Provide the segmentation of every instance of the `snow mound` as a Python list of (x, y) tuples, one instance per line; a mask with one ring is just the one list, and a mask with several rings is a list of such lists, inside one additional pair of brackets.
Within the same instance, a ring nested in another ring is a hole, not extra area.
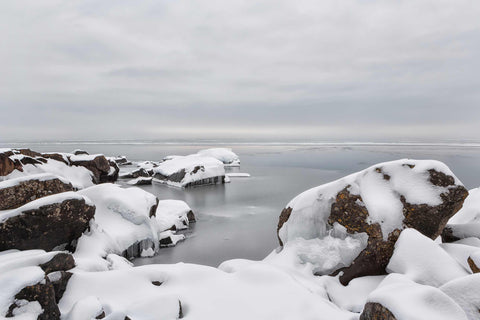
[(158, 248), (159, 238), (157, 234), (161, 231), (155, 218), (151, 216), (157, 204), (157, 198), (153, 195), (136, 187), (124, 189), (117, 185), (111, 184), (101, 184), (79, 191), (78, 194), (88, 197), (96, 206), (94, 222), (90, 222), (91, 231), (83, 235), (78, 241), (74, 256), (78, 267), (88, 270), (108, 270), (108, 262), (101, 258), (110, 253), (121, 254), (131, 246), (143, 240), (149, 239), (155, 252)]
[(480, 187), (475, 189), (469, 190), (469, 194), (465, 200), (462, 208), (449, 220), (449, 224), (456, 224), (475, 223), (480, 224)]
[(233, 167), (240, 166), (240, 160), (238, 156), (231, 149), (227, 148), (210, 148), (212, 149), (207, 149), (201, 150), (197, 153), (198, 155), (203, 156), (212, 157), (219, 160), (220, 161), (226, 166)]
[(463, 309), (467, 316), (469, 320), (476, 320), (480, 319), (480, 314), (479, 312), (480, 308), (480, 274), (477, 273), (472, 275), (454, 280), (440, 287), (441, 290), (450, 297)]
[(458, 304), (457, 304), (447, 295), (440, 290), (434, 287), (418, 284), (399, 274), (391, 274), (385, 278), (376, 290), (369, 295), (367, 301), (373, 303), (378, 303), (385, 307), (394, 315), (397, 320), (422, 320), (426, 319), (447, 320), (467, 320), (465, 314)]
[(179, 200), (160, 200), (155, 214), (160, 230), (164, 231), (170, 229), (180, 230), (188, 228), (189, 222), (188, 214), (192, 211), (188, 204), (183, 201)]
[(451, 280), (468, 275), (468, 273), (461, 265), (436, 243), (432, 240), (413, 229), (406, 229), (401, 234), (396, 243), (394, 252), (387, 267), (387, 272), (403, 274), (412, 280), (419, 283), (436, 287), (440, 286)]

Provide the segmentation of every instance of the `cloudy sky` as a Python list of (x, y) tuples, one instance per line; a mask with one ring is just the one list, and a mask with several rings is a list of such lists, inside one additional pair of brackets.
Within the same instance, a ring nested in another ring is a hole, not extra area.
[(25, 140), (155, 139), (194, 138), (223, 139), (374, 140), (411, 140), (480, 139), (480, 2), (476, 0), (294, 0), (202, 0), (120, 0), (112, 1), (16, 0), (0, 2), (0, 141)]

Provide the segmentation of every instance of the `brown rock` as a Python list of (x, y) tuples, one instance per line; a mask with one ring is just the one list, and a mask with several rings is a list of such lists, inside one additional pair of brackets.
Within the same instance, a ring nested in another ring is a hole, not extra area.
[(14, 161), (9, 158), (8, 153), (0, 153), (0, 176), (5, 176), (9, 174), (20, 167), (21, 169), (21, 164), (16, 164)]
[(94, 158), (90, 160), (77, 160), (73, 157), (70, 157), (69, 160), (71, 165), (80, 166), (84, 167), (89, 170), (93, 173), (93, 182), (97, 184), (102, 182), (102, 176), (108, 176), (110, 169), (110, 163), (103, 155), (99, 155)]
[(40, 268), (42, 268), (46, 274), (57, 271), (66, 271), (71, 269), (75, 267), (75, 261), (72, 255), (68, 253), (63, 253), (63, 252), (55, 255), (52, 259), (45, 263), (39, 265)]
[(54, 153), (43, 153), (42, 156), (43, 158), (52, 159), (57, 161), (62, 162), (68, 165), (70, 165), (70, 164), (66, 158), (62, 154)]
[[(19, 293), (15, 295), (15, 299), (19, 300), (36, 301), (42, 306), (43, 312), (38, 316), (37, 320), (56, 320), (60, 319), (60, 312), (56, 301), (55, 292), (54, 288), (51, 282), (45, 277), (45, 283), (40, 283), (30, 286), (23, 288)], [(13, 316), (13, 310), (17, 307), (14, 303), (13, 305), (11, 305), (7, 314), (7, 318)]]
[(192, 210), (190, 210), (187, 214), (187, 218), (190, 223), (195, 222), (196, 222), (196, 219), (194, 214)]
[(385, 307), (378, 303), (376, 303), (368, 302), (365, 306), (363, 311), (361, 315), (360, 316), (359, 320), (396, 320), (395, 316)]
[(470, 268), (473, 273), (478, 273), (480, 272), (480, 268), (476, 265), (475, 261), (470, 257), (468, 257), (467, 261)]
[(73, 190), (71, 183), (65, 183), (59, 179), (51, 177), (53, 178), (46, 180), (32, 178), (31, 180), (23, 181), (16, 185), (6, 188), (0, 189), (0, 210), (4, 210), (17, 208), (31, 201), (50, 195)]
[(67, 199), (59, 203), (53, 203), (42, 206), (38, 208), (27, 210), (0, 223), (0, 250), (17, 249), (23, 250), (30, 249), (42, 249), (49, 251), (58, 246), (66, 243), (70, 243), (74, 240), (78, 239), (83, 232), (89, 227), (89, 221), (93, 218), (95, 211), (95, 206), (86, 204), (85, 199)]

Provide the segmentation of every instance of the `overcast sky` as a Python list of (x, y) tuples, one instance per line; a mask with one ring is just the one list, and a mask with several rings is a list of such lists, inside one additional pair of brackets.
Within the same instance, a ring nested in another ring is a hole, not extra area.
[(480, 139), (480, 2), (476, 0), (320, 0), (214, 0), (154, 0), (78, 1), (52, 0), (0, 1), (0, 140), (169, 139), (176, 138), (342, 140), (415, 140)]

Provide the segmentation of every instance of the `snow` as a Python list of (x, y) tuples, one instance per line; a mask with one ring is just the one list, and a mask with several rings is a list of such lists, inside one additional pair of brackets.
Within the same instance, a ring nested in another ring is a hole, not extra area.
[[(225, 176), (225, 170), (222, 162), (214, 158), (195, 155), (188, 155), (190, 156), (176, 157), (173, 159), (160, 163), (158, 167), (154, 168), (154, 173), (159, 173), (167, 177), (184, 169), (186, 173), (184, 177), (180, 182), (166, 181), (155, 179), (153, 180), (172, 185), (182, 187), (190, 183), (204, 179), (222, 176)], [(199, 167), (201, 168), (194, 173), (193, 171)]]
[(240, 162), (239, 158), (231, 149), (227, 148), (213, 148), (209, 149), (206, 149), (198, 151), (197, 155), (203, 156), (212, 157), (224, 163), (225, 166), (229, 166), (231, 167), (236, 166), (240, 166)]
[(290, 263), (295, 262), (289, 267), (294, 268), (302, 265), (311, 270), (311, 273), (320, 274), (328, 274), (342, 267), (349, 266), (358, 255), (367, 245), (368, 236), (365, 232), (353, 235), (348, 234), (344, 228), (336, 223), (334, 229), (331, 230), (327, 236), (320, 238), (307, 239), (299, 238), (287, 242), (279, 253), (272, 253), (268, 258), (269, 261), (280, 265), (284, 262)]
[(480, 252), (480, 248), (475, 246), (468, 245), (459, 243), (445, 243), (439, 245), (466, 270), (471, 273), (470, 267), (468, 263), (468, 257), (475, 258)]
[(469, 194), (465, 200), (461, 209), (449, 220), (449, 224), (456, 224), (475, 223), (480, 224), (480, 188), (474, 188), (476, 189), (469, 190)]
[(252, 176), (248, 173), (226, 173), (226, 176), (229, 177), (249, 177)]
[(68, 156), (71, 162), (89, 161), (93, 161), (95, 158), (100, 157), (104, 157), (104, 155), (102, 154), (97, 154), (89, 155), (85, 154), (75, 155), (73, 154)]
[(151, 182), (153, 178), (151, 177), (137, 177), (139, 178), (132, 179), (127, 182), (128, 185), (136, 185), (140, 183), (141, 184), (149, 183)]
[(188, 228), (189, 222), (187, 214), (191, 209), (188, 204), (183, 201), (179, 200), (160, 200), (156, 212), (156, 219), (159, 225), (159, 229), (163, 231), (169, 229), (173, 226), (175, 226), (176, 230), (180, 230)]
[(422, 320), (426, 319), (447, 320), (465, 320), (467, 319), (462, 309), (448, 296), (440, 290), (436, 288), (416, 283), (404, 276), (397, 274), (391, 274), (385, 278), (376, 290), (373, 291), (367, 298), (368, 302), (378, 303), (390, 310), (397, 320)]
[(51, 180), (58, 179), (64, 183), (69, 185), (70, 181), (60, 176), (49, 173), (40, 173), (38, 174), (34, 174), (26, 176), (23, 176), (3, 181), (0, 181), (0, 189), (8, 188), (16, 186), (24, 182), (32, 180), (45, 181)]
[(454, 280), (440, 287), (441, 290), (450, 297), (463, 309), (467, 316), (469, 320), (476, 320), (480, 319), (480, 289), (479, 291), (480, 283), (480, 274), (477, 273), (472, 275)]
[(23, 166), (23, 171), (15, 170), (8, 175), (0, 178), (5, 180), (24, 177), (37, 174), (48, 173), (53, 175), (62, 177), (73, 185), (74, 188), (78, 189), (82, 189), (93, 185), (92, 179), (93, 173), (84, 167), (78, 166), (69, 166), (62, 162), (51, 159), (47, 159), (47, 162), (38, 165), (28, 164)]
[[(361, 171), (332, 182), (313, 188), (302, 193), (289, 202), (286, 207), (292, 207), (292, 211), (289, 219), (282, 227), (279, 232), (280, 239), (285, 243), (299, 237), (310, 239), (325, 236), (328, 231), (327, 220), (330, 214), (331, 206), (339, 192), (346, 188), (351, 194), (360, 196), (369, 213), (369, 223), (379, 223), (385, 240), (388, 238), (388, 234), (397, 228), (402, 228), (403, 212), (403, 205), (400, 199), (400, 195), (404, 196), (407, 202), (413, 204), (426, 204), (432, 206), (442, 203), (441, 194), (448, 191), (448, 188), (435, 186), (430, 183), (428, 170), (433, 169), (453, 177), (457, 186), (462, 184), (448, 168), (444, 163), (432, 160), (420, 160), (402, 159), (378, 164)], [(384, 179), (384, 174), (388, 175), (390, 179)], [(377, 172), (377, 167), (382, 172)]]
[(394, 252), (386, 269), (390, 273), (398, 273), (403, 274), (415, 282), (422, 284), (438, 287), (453, 279), (462, 277), (468, 275), (468, 272), (453, 258), (435, 242), (414, 229), (406, 229), (402, 231), (396, 243)]
[(37, 199), (26, 204), (20, 207), (15, 209), (7, 210), (0, 211), (0, 223), (6, 220), (15, 216), (21, 215), (25, 211), (38, 209), (39, 207), (54, 204), (61, 203), (64, 201), (73, 199), (78, 200), (84, 200), (87, 205), (93, 205), (93, 203), (87, 198), (76, 192), (68, 191), (70, 192), (65, 192), (47, 196)]
[[(5, 315), (9, 307), (14, 301), (14, 296), (25, 287), (36, 284), (44, 280), (45, 275), (42, 269), (37, 265), (50, 261), (58, 252), (46, 252), (42, 250), (28, 250), (24, 251), (12, 250), (1, 252), (0, 257), (0, 316)], [(21, 303), (22, 307), (18, 309), (14, 312), (20, 316), (18, 319), (36, 319), (38, 314), (42, 313), (42, 310), (38, 303)]]
[[(70, 280), (67, 291), (59, 304), (62, 314), (68, 313), (77, 302), (88, 297), (96, 297), (108, 315), (123, 319), (125, 315), (132, 317), (137, 314), (137, 319), (177, 319), (180, 301), (186, 319), (235, 320), (240, 319), (276, 319), (281, 320), (300, 319), (324, 319), (351, 320), (357, 318), (354, 314), (342, 310), (318, 294), (306, 288), (288, 273), (263, 263), (255, 263), (234, 272), (228, 273), (215, 268), (204, 266), (180, 263), (173, 265), (151, 265), (132, 268), (128, 270), (115, 270), (104, 272), (83, 272), (75, 273)], [(161, 282), (160, 286), (152, 285), (153, 280)], [(91, 302), (90, 306), (98, 306), (98, 303)]]
[(102, 258), (111, 253), (120, 254), (134, 243), (146, 239), (151, 239), (155, 245), (154, 251), (158, 250), (158, 233), (161, 231), (155, 218), (149, 216), (151, 207), (155, 205), (157, 200), (155, 196), (139, 188), (134, 187), (124, 189), (117, 185), (106, 183), (81, 190), (77, 193), (88, 197), (96, 205), (95, 221), (91, 223), (91, 231), (79, 238), (74, 256), (77, 262), (78, 267), (87, 270), (108, 270), (108, 263)]

